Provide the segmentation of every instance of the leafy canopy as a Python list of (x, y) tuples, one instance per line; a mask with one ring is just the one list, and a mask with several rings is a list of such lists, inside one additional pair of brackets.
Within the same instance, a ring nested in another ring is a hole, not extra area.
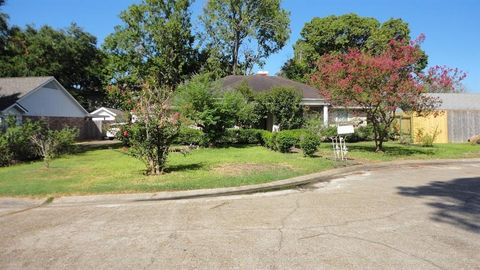
[(303, 108), (300, 104), (302, 100), (301, 94), (296, 90), (292, 88), (280, 87), (276, 87), (267, 92), (260, 94), (257, 98), (258, 102), (263, 109), (263, 113), (265, 116), (269, 114), (274, 116), (275, 122), (274, 124), (278, 124), (282, 130), (293, 129), (301, 127), (303, 123)]
[[(330, 16), (322, 18), (314, 18), (310, 22), (306, 23), (301, 32), (301, 38), (294, 44), (294, 57), (286, 62), (282, 68), (283, 74), (288, 78), (300, 81), (308, 81), (309, 76), (315, 69), (315, 64), (321, 56), (331, 53), (346, 53), (353, 48), (362, 51), (367, 51), (373, 54), (380, 54), (386, 49), (390, 40), (394, 40), (408, 42), (410, 39), (410, 31), (407, 23), (400, 19), (390, 19), (381, 24), (377, 19), (370, 17), (362, 17), (352, 13), (340, 16)], [(422, 63), (422, 69), (426, 64), (426, 57), (424, 56), (417, 60)]]
[(209, 80), (208, 76), (204, 75), (196, 75), (189, 81), (179, 86), (177, 91), (175, 104), (180, 112), (197, 126), (201, 127), (207, 137), (205, 141), (214, 146), (225, 133), (226, 129), (247, 122), (252, 117), (253, 107), (243, 95), (237, 91), (220, 91), (217, 84)]
[(290, 31), (289, 27), (290, 21), (288, 12), (280, 7), (280, 0), (208, 0), (201, 17), (205, 29), (208, 46), (213, 52), (212, 57), (220, 55), (226, 56), (227, 66), (226, 74), (246, 74), (252, 69), (255, 64), (262, 65), (265, 58), (283, 48), (290, 35)]
[(144, 0), (139, 4), (131, 5), (127, 10), (122, 12), (120, 17), (124, 24), (115, 27), (115, 31), (106, 38), (103, 46), (108, 56), (107, 70), (109, 75), (108, 82), (121, 88), (125, 86), (130, 90), (139, 89), (146, 78), (154, 77), (159, 84), (170, 87), (174, 87), (195, 71), (197, 53), (193, 46), (194, 42), (194, 37), (191, 31), (190, 13), (189, 8), (191, 4), (191, 0)]
[(102, 99), (102, 84), (103, 76), (102, 69), (104, 56), (96, 46), (97, 38), (85, 31), (75, 24), (65, 29), (58, 30), (48, 26), (44, 26), (39, 29), (29, 26), (24, 29), (15, 26), (7, 29), (4, 39), (5, 45), (1, 47), (0, 62), (0, 77), (41, 76), (55, 76), (88, 110), (96, 106), (96, 102), (100, 103)]
[(383, 143), (386, 139), (398, 108), (405, 110), (414, 111), (420, 114), (430, 114), (438, 104), (438, 100), (425, 94), (427, 90), (426, 83), (438, 85), (447, 88), (456, 87), (452, 82), (458, 79), (450, 77), (448, 73), (441, 72), (442, 76), (437, 76), (435, 72), (426, 74), (418, 70), (417, 65), (424, 54), (420, 48), (421, 37), (417, 42), (407, 43), (393, 40), (389, 42), (387, 48), (381, 53), (376, 55), (356, 49), (350, 49), (347, 53), (333, 54), (326, 54), (320, 57), (317, 63), (317, 69), (311, 77), (311, 83), (318, 87), (323, 95), (332, 103), (339, 106), (359, 106), (367, 113), (367, 121), (373, 125), (374, 135), (377, 151), (381, 151)]

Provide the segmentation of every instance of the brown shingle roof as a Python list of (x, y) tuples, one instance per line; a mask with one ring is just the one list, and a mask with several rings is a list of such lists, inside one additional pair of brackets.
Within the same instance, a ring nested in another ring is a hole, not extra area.
[(13, 104), (19, 99), (38, 87), (48, 82), (54, 78), (49, 76), (47, 77), (20, 77), (0, 78), (0, 110), (6, 109)]
[(246, 82), (251, 89), (256, 92), (262, 92), (270, 90), (275, 87), (288, 87), (296, 89), (302, 93), (303, 98), (312, 99), (317, 99), (324, 100), (324, 98), (320, 95), (318, 90), (308, 85), (287, 79), (277, 76), (251, 75), (249, 76), (232, 75), (222, 78), (221, 83), (223, 89), (233, 89), (237, 87), (243, 83), (241, 82)]

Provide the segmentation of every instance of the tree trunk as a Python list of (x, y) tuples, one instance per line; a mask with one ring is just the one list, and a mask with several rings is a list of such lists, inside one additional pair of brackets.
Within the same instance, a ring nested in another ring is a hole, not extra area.
[(239, 45), (240, 47), (239, 34), (237, 30), (235, 33), (235, 35), (234, 48), (232, 58), (233, 56), (233, 75), (237, 75), (238, 63)]

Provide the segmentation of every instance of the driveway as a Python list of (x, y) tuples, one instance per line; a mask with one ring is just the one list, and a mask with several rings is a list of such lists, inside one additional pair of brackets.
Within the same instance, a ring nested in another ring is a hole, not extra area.
[[(171, 201), (152, 201), (112, 204), (51, 204), (12, 214), (0, 210), (0, 269), (245, 269), (467, 269), (480, 269), (480, 164), (453, 164), (446, 166), (407, 166), (359, 172), (327, 183), (321, 183), (300, 189), (238, 196)], [(25, 206), (18, 202), (18, 210)], [(4, 207), (17, 207), (15, 203)]]

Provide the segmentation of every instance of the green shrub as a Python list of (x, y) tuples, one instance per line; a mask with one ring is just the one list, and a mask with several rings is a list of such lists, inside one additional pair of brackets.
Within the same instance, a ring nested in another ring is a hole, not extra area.
[(418, 130), (416, 135), (417, 137), (417, 139), (423, 147), (433, 147), (433, 144), (440, 132), (438, 129), (438, 127), (437, 127), (431, 132), (425, 132), (424, 129), (420, 129)]
[(331, 137), (337, 136), (337, 127), (333, 126), (328, 126), (330, 127), (326, 127), (322, 130), (321, 131), (319, 135), (320, 135), (321, 141), (325, 142), (329, 142)]
[(304, 156), (313, 156), (316, 151), (317, 151), (318, 147), (320, 144), (320, 138), (316, 135), (312, 133), (307, 133), (302, 136), (300, 143), (300, 146), (303, 152)]
[(409, 135), (404, 134), (399, 137), (399, 143), (404, 145), (408, 145), (412, 144), (412, 139), (410, 135)]
[(179, 132), (178, 136), (174, 139), (174, 144), (187, 145), (204, 145), (205, 143), (205, 135), (202, 130), (195, 129), (183, 126), (182, 126), (179, 131)]
[(237, 144), (263, 144), (262, 133), (263, 135), (264, 130), (256, 129), (227, 129), (225, 133), (217, 143), (218, 144), (226, 145)]
[(354, 142), (367, 141), (371, 141), (374, 139), (374, 135), (373, 126), (369, 125), (365, 126), (361, 126), (355, 129), (354, 133), (347, 136), (346, 137), (347, 142)]
[(263, 116), (270, 114), (276, 117), (276, 124), (279, 124), (282, 130), (301, 127), (303, 123), (303, 107), (301, 104), (302, 96), (296, 89), (287, 87), (273, 87), (270, 91), (259, 94), (256, 99), (260, 108), (255, 111), (262, 112)]
[(272, 132), (266, 130), (262, 130), (261, 135), (261, 143), (263, 146), (273, 150), (275, 150), (274, 147), (274, 137)]
[(38, 156), (33, 148), (34, 148), (30, 138), (41, 129), (40, 122), (35, 122), (27, 120), (21, 125), (17, 125), (12, 118), (8, 120), (8, 127), (6, 130), (4, 135), (6, 138), (10, 152), (12, 155), (11, 159), (17, 161), (28, 161), (33, 160), (38, 158)]
[(30, 139), (32, 135), (40, 129), (40, 125), (38, 122), (34, 122), (27, 120), (21, 125), (17, 125), (15, 117), (9, 117), (6, 122), (6, 126), (4, 130), (0, 130), (0, 166), (7, 166), (17, 161), (29, 161), (38, 158), (33, 145)]
[(59, 155), (66, 154), (74, 152), (75, 148), (74, 144), (79, 132), (78, 129), (74, 128), (65, 128), (61, 130), (52, 131), (56, 145), (55, 149), (56, 155)]
[(262, 134), (263, 130), (257, 129), (239, 129), (238, 134), (239, 139), (239, 143), (246, 144), (261, 144), (262, 142)]
[(4, 135), (0, 134), (0, 167), (2, 166), (6, 166), (10, 165), (13, 159), (13, 155), (8, 144), (8, 140), (7, 139)]
[(321, 133), (323, 129), (325, 129), (324, 123), (323, 120), (323, 115), (318, 112), (309, 112), (306, 117), (306, 118), (304, 122), (304, 127), (310, 132), (319, 136)]
[(301, 133), (296, 131), (290, 130), (287, 130), (283, 131), (277, 132), (275, 137), (274, 138), (275, 149), (283, 153), (288, 153), (292, 147), (297, 146), (299, 146)]
[(116, 139), (120, 140), (121, 141), (123, 146), (130, 146), (130, 137), (131, 133), (130, 129), (130, 125), (122, 125), (119, 127), (119, 131), (115, 134)]
[(46, 167), (48, 168), (51, 160), (59, 155), (67, 153), (72, 151), (74, 141), (78, 134), (78, 130), (71, 128), (65, 128), (61, 130), (53, 130), (46, 128), (42, 127), (33, 134), (30, 139), (34, 146), (33, 148), (35, 152), (38, 156), (43, 158)]

